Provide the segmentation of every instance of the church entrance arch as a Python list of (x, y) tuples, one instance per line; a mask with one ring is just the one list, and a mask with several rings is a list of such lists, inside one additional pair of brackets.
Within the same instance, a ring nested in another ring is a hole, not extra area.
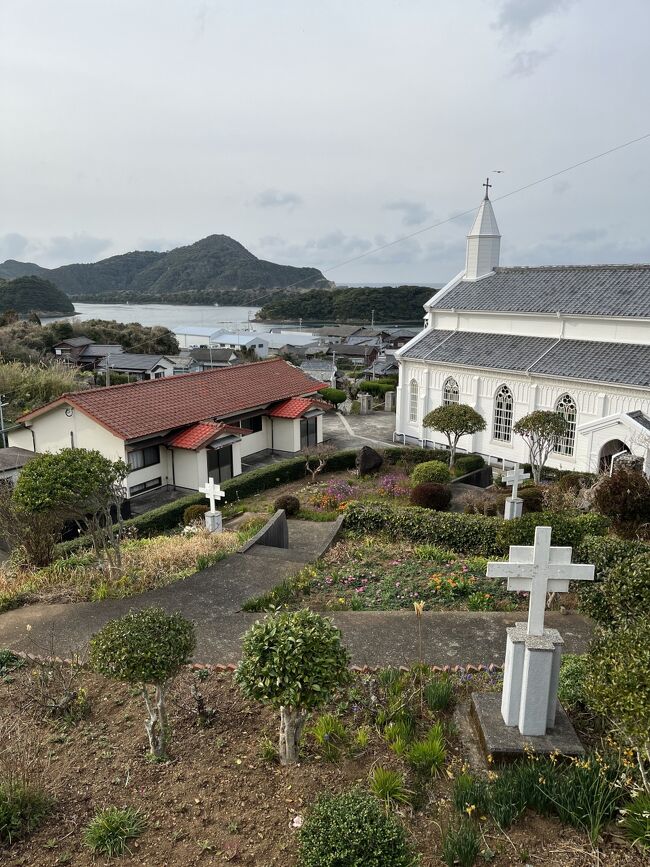
[(613, 456), (622, 453), (620, 452), (630, 453), (629, 447), (623, 442), (617, 439), (613, 439), (605, 443), (601, 448), (599, 454), (599, 468), (600, 472), (609, 472), (611, 465)]

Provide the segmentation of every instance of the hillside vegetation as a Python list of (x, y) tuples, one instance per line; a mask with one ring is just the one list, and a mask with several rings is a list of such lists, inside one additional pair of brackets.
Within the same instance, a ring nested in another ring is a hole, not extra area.
[(12, 310), (22, 314), (33, 313), (51, 315), (74, 313), (74, 307), (68, 296), (50, 281), (37, 276), (21, 276), (14, 279), (0, 279), (0, 312)]
[(44, 269), (29, 263), (19, 263), (12, 259), (0, 265), (0, 277), (26, 275), (37, 273), (53, 281), (58, 288), (76, 300), (193, 303), (245, 303), (253, 301), (261, 292), (293, 286), (304, 288), (328, 288), (330, 284), (316, 268), (299, 268), (277, 264), (259, 259), (242, 245), (226, 235), (211, 235), (191, 245), (174, 249), (168, 252), (137, 251), (115, 256), (91, 264), (71, 264), (52, 269)]
[(434, 291), (430, 287), (408, 286), (392, 287), (378, 287), (339, 288), (332, 291), (317, 290), (304, 293), (280, 292), (258, 312), (258, 319), (279, 321), (292, 320), (301, 317), (306, 320), (326, 320), (346, 322), (369, 322), (374, 309), (374, 320), (380, 322), (403, 322), (423, 319), (423, 304), (431, 297)]

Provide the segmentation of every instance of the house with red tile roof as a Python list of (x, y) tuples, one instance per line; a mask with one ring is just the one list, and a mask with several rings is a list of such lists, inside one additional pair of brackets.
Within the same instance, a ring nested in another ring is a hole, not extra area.
[(9, 432), (9, 445), (37, 452), (55, 452), (68, 447), (96, 449), (112, 460), (123, 459), (132, 467), (127, 480), (129, 497), (160, 487), (196, 490), (210, 478), (220, 482), (240, 474), (255, 459), (268, 454), (293, 455), (306, 446), (322, 442), (322, 416), (326, 405), (318, 397), (318, 391), (325, 387), (280, 358), (270, 360), (65, 394), (57, 399), (18, 418), (15, 430)]

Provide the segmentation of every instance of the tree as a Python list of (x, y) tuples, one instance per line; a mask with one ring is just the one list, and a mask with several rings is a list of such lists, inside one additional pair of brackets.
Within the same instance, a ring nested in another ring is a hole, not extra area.
[(58, 516), (49, 511), (41, 512), (28, 512), (14, 501), (12, 485), (7, 482), (0, 482), (0, 535), (9, 545), (12, 551), (12, 557), (15, 557), (17, 548), (25, 562), (33, 566), (42, 567), (50, 564), (54, 557), (55, 547), (60, 537), (62, 522)]
[(454, 466), (458, 442), (462, 436), (476, 433), (485, 429), (486, 423), (482, 416), (470, 406), (465, 404), (451, 404), (434, 409), (423, 418), (423, 426), (443, 433), (447, 438), (450, 450), (450, 467)]
[(340, 633), (329, 620), (305, 608), (295, 612), (275, 613), (254, 624), (244, 636), (242, 660), (234, 676), (246, 696), (280, 709), (279, 755), (282, 765), (298, 761), (301, 736), (307, 712), (326, 703), (333, 693), (348, 677), (349, 656), (342, 644)]
[(166, 757), (169, 732), (165, 695), (168, 682), (182, 666), (189, 662), (195, 648), (195, 636), (193, 624), (178, 613), (169, 615), (160, 608), (151, 607), (108, 622), (105, 627), (92, 638), (90, 644), (90, 664), (93, 670), (103, 675), (138, 687), (144, 699), (148, 715), (145, 725), (149, 741), (151, 755), (158, 759)]
[(98, 558), (105, 558), (110, 569), (121, 568), (120, 546), (122, 531), (121, 508), (125, 493), (124, 484), (129, 468), (123, 460), (112, 461), (97, 451), (69, 448), (54, 454), (45, 453), (36, 457), (26, 465), (18, 479), (14, 493), (14, 500), (19, 507), (32, 514), (48, 512), (65, 520), (75, 521), (81, 532), (89, 535)]
[(329, 444), (320, 443), (309, 446), (305, 446), (300, 452), (306, 457), (305, 471), (305, 475), (311, 474), (311, 482), (315, 483), (317, 475), (321, 473), (325, 469), (328, 459), (334, 452), (334, 448)]
[(567, 422), (561, 414), (553, 411), (541, 410), (536, 410), (515, 423), (513, 430), (524, 439), (529, 448), (531, 466), (535, 483), (539, 484), (543, 470), (557, 440), (565, 433)]

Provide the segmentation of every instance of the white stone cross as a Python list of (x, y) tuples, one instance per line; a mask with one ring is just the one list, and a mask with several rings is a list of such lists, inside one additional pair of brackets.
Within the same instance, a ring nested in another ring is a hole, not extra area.
[(550, 547), (552, 528), (537, 526), (535, 532), (534, 546), (509, 546), (509, 562), (490, 562), (487, 566), (487, 578), (508, 578), (507, 590), (530, 592), (527, 634), (534, 636), (544, 636), (544, 616), (547, 592), (568, 592), (570, 581), (593, 580), (595, 569), (593, 565), (571, 563), (572, 547)]
[(203, 487), (199, 488), (199, 492), (203, 493), (210, 501), (210, 513), (215, 513), (216, 509), (215, 499), (220, 499), (225, 497), (225, 492), (222, 491), (219, 484), (214, 482), (214, 480), (210, 478)]
[(519, 482), (526, 480), (530, 478), (530, 474), (523, 472), (520, 468), (519, 464), (515, 463), (514, 468), (504, 474), (503, 479), (506, 485), (512, 486), (512, 490), (511, 495), (512, 499), (517, 499), (518, 487)]

